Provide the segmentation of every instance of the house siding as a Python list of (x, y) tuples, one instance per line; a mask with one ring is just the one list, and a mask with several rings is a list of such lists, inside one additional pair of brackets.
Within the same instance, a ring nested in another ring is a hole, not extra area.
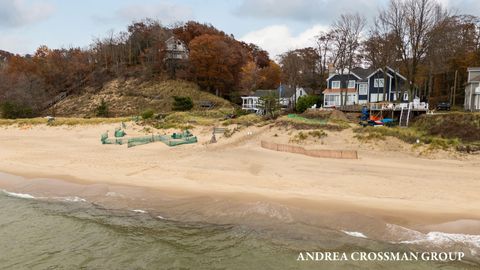
[[(396, 94), (397, 89), (401, 89), (405, 82), (402, 78), (398, 77), (395, 79), (396, 74), (389, 70), (388, 69), (386, 79), (384, 83), (386, 87), (387, 101), (395, 101), (394, 97)], [(368, 91), (369, 89), (368, 101), (371, 102), (372, 100), (372, 94), (383, 94), (385, 88), (381, 87), (374, 87), (374, 79), (384, 79), (384, 72), (380, 70), (372, 75), (369, 79), (369, 86)], [(404, 99), (402, 95), (401, 100), (396, 100), (397, 101), (409, 101)], [(398, 81), (398, 86), (396, 85)]]

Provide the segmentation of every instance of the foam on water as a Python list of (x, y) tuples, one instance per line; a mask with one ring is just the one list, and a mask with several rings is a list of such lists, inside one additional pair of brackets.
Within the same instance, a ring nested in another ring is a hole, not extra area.
[(1, 189), (3, 190), (0, 190), (2, 192), (8, 196), (13, 197), (25, 199), (29, 199), (48, 200), (53, 200), (69, 202), (86, 202), (87, 200), (77, 196), (57, 197), (36, 197), (32, 195), (25, 193), (18, 193), (12, 192), (5, 190)]
[[(70, 202), (85, 202), (88, 200), (75, 196), (71, 197), (58, 197), (58, 199), (63, 201)], [(57, 199), (56, 197), (55, 199)]]
[(354, 232), (346, 231), (342, 230), (342, 232), (348, 235), (359, 238), (369, 238), (366, 235), (360, 232)]
[(139, 209), (134, 209), (136, 210), (132, 210), (132, 212), (145, 214), (146, 212), (147, 214), (147, 211)]
[(412, 244), (424, 244), (429, 243), (437, 245), (449, 245), (453, 244), (458, 243), (466, 244), (473, 247), (480, 248), (480, 235), (456, 234), (447, 233), (439, 232), (430, 232), (425, 234), (420, 238), (412, 240), (402, 241), (399, 243)]
[(10, 192), (6, 190), (1, 190), (2, 192), (8, 196), (13, 197), (25, 199), (35, 199), (35, 197), (29, 194), (18, 193)]
[(439, 232), (429, 232), (425, 234), (421, 232), (403, 227), (398, 225), (391, 224), (387, 224), (387, 230), (401, 238), (406, 239), (399, 241), (393, 242), (391, 243), (414, 244), (430, 245), (441, 246), (449, 246), (457, 244), (462, 244), (472, 248), (480, 249), (480, 235), (459, 234)]

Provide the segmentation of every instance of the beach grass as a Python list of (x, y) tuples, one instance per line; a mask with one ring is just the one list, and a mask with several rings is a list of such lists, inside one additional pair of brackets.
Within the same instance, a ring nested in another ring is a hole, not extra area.
[(276, 124), (280, 126), (287, 126), (294, 129), (300, 130), (302, 129), (309, 130), (313, 129), (314, 130), (319, 129), (336, 131), (340, 131), (349, 128), (350, 124), (346, 121), (335, 119), (316, 119), (308, 118), (296, 115), (288, 115), (280, 117), (276, 120)]
[(105, 124), (127, 122), (132, 121), (132, 117), (105, 118), (65, 118), (63, 117), (57, 118), (53, 121), (49, 122), (47, 118), (42, 118), (37, 118), (13, 119), (0, 119), (0, 126), (5, 126), (16, 125), (20, 126), (37, 125), (61, 126), (66, 125), (66, 126), (87, 125)]
[(428, 132), (417, 128), (411, 127), (407, 128), (393, 127), (361, 127), (353, 129), (356, 134), (355, 138), (362, 142), (378, 140), (385, 140), (385, 137), (394, 137), (399, 139), (404, 142), (411, 144), (421, 144), (428, 145), (429, 148), (433, 150), (436, 149), (441, 149), (446, 150), (450, 149), (455, 148), (462, 144), (461, 140), (457, 138), (444, 138), (437, 136), (428, 134)]

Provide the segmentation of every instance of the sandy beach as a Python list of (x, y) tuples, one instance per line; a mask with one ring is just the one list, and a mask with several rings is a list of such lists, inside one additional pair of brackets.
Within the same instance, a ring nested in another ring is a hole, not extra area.
[[(0, 128), (0, 171), (33, 179), (55, 179), (87, 185), (102, 184), (139, 187), (187, 197), (204, 196), (234, 199), (245, 202), (266, 201), (277, 202), (313, 213), (356, 213), (378, 217), (386, 221), (422, 228), (433, 226), (438, 230), (456, 233), (466, 232), (480, 234), (477, 222), (457, 222), (461, 220), (480, 220), (480, 159), (476, 156), (453, 157), (449, 155), (418, 156), (420, 151), (392, 138), (375, 144), (361, 144), (354, 138), (350, 129), (340, 132), (329, 132), (329, 136), (317, 142), (304, 143), (305, 148), (358, 150), (359, 160), (349, 160), (318, 158), (295, 154), (271, 151), (260, 147), (261, 140), (283, 143), (288, 143), (292, 133), (286, 130), (270, 126), (244, 128), (230, 138), (218, 137), (218, 144), (207, 144), (211, 136), (211, 127), (198, 127), (193, 130), (200, 143), (170, 148), (162, 143), (155, 143), (131, 148), (117, 145), (101, 145), (100, 134), (108, 130), (112, 133), (117, 124), (72, 127), (68, 126), (52, 127), (42, 125), (36, 126), (8, 126)], [(142, 135), (141, 127), (128, 123), (127, 132), (129, 136)], [(32, 191), (32, 185), (23, 184), (11, 187), (18, 191)], [(0, 188), (5, 188), (9, 181), (2, 181)]]

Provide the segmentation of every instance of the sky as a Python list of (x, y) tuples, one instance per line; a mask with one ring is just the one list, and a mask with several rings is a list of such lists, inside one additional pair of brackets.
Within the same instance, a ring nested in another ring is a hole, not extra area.
[[(314, 37), (329, 27), (340, 14), (358, 12), (364, 15), (370, 20), (386, 5), (387, 0), (0, 0), (0, 49), (21, 54), (33, 53), (40, 45), (46, 45), (51, 48), (72, 47), (87, 48), (95, 38), (107, 37), (107, 33), (125, 31), (128, 24), (147, 17), (157, 19), (164, 25), (168, 26), (178, 22), (194, 20), (204, 23), (210, 23), (221, 30), (243, 41), (254, 43), (267, 50), (273, 58), (288, 50), (314, 45)], [(480, 16), (480, 0), (436, 0), (459, 13)]]

